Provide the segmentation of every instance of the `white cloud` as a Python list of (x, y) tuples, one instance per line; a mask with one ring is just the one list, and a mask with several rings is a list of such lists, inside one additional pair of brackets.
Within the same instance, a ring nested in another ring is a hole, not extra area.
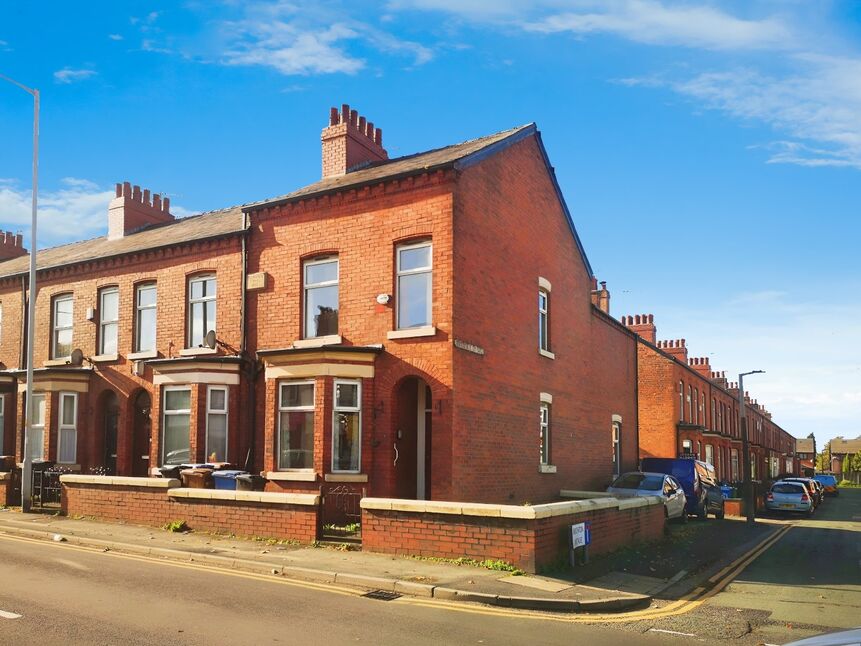
[(61, 70), (55, 71), (53, 75), (56, 82), (60, 84), (69, 84), (91, 78), (97, 74), (94, 70), (84, 69), (71, 69), (67, 67)]
[(114, 33), (108, 35), (108, 39), (115, 41), (121, 41), (124, 39), (122, 35)]
[[(61, 180), (60, 187), (53, 190), (40, 190), (38, 209), (38, 238), (41, 248), (97, 237), (106, 234), (108, 204), (115, 195), (114, 189), (106, 189), (86, 179), (68, 177)], [(0, 178), (0, 213), (3, 219), (0, 228), (11, 230), (20, 230), (29, 235), (31, 216), (31, 191), (14, 180)], [(171, 212), (178, 217), (184, 217), (192, 213), (172, 203)]]
[(8, 52), (13, 51), (8, 42), (4, 40), (0, 40), (0, 51)]

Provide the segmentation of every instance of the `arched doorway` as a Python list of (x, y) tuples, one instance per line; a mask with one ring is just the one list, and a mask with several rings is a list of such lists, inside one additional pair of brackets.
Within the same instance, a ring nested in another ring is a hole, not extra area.
[(133, 404), (132, 470), (132, 475), (138, 477), (144, 477), (149, 475), (149, 468), (151, 433), (151, 397), (147, 391), (141, 390), (134, 399)]
[(119, 413), (119, 405), (117, 395), (112, 391), (109, 390), (104, 392), (101, 398), (101, 408), (103, 423), (104, 452), (102, 465), (103, 464), (110, 475), (115, 475), (117, 471), (117, 436)]
[(431, 412), (432, 408), (431, 391), (426, 382), (417, 377), (410, 377), (403, 380), (396, 391), (397, 411), (394, 447), (396, 456), (395, 469), (397, 497), (422, 500), (431, 499)]

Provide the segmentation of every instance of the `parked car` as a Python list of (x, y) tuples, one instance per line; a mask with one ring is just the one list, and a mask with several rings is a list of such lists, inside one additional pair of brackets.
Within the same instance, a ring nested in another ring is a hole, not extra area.
[(799, 482), (804, 484), (808, 490), (809, 494), (812, 498), (814, 507), (818, 507), (822, 500), (823, 496), (822, 490), (820, 490), (820, 485), (812, 478), (792, 477), (783, 479), (784, 482)]
[(628, 472), (620, 476), (608, 487), (607, 492), (619, 497), (661, 496), (664, 500), (665, 514), (668, 519), (679, 519), (681, 523), (687, 521), (685, 494), (681, 485), (674, 477), (661, 473), (637, 472)]
[(674, 459), (670, 458), (644, 458), (641, 462), (641, 467), (643, 471), (662, 473), (673, 476), (683, 487), (687, 502), (687, 513), (697, 515), (701, 520), (705, 520), (710, 511), (717, 518), (722, 519), (724, 515), (724, 499), (718, 483), (714, 467), (706, 462), (687, 458)]
[(766, 495), (765, 505), (767, 510), (784, 512), (792, 511), (812, 514), (814, 509), (813, 499), (805, 482), (784, 480), (773, 483), (769, 491)]
[(813, 478), (823, 486), (825, 495), (830, 495), (835, 496), (839, 495), (838, 487), (837, 486), (838, 482), (835, 476), (831, 474), (817, 474)]

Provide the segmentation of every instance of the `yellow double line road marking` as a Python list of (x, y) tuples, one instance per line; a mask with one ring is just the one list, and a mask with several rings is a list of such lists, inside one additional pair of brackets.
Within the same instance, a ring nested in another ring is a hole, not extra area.
[[(407, 597), (398, 598), (395, 603), (466, 613), (572, 623), (618, 623), (658, 619), (687, 613), (700, 606), (727, 586), (751, 563), (785, 535), (794, 525), (788, 524), (766, 538), (709, 579), (710, 588), (699, 587), (681, 598), (662, 607), (609, 614), (594, 614), (562, 615), (534, 611), (516, 610), (458, 602)], [(288, 578), (242, 572), (204, 564), (179, 562), (153, 556), (141, 556), (76, 545), (51, 543), (44, 540), (0, 534), (0, 539), (32, 544), (46, 545), (67, 550), (74, 550), (140, 562), (155, 563), (171, 567), (205, 572), (350, 596), (361, 596), (365, 591), (326, 583), (317, 583)]]

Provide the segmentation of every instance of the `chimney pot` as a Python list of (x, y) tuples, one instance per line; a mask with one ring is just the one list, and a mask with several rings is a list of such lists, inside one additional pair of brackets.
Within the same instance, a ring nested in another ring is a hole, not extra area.
[(339, 116), (338, 109), (335, 107), (331, 107), (330, 110), (329, 122), (329, 126), (333, 126), (338, 124)]

